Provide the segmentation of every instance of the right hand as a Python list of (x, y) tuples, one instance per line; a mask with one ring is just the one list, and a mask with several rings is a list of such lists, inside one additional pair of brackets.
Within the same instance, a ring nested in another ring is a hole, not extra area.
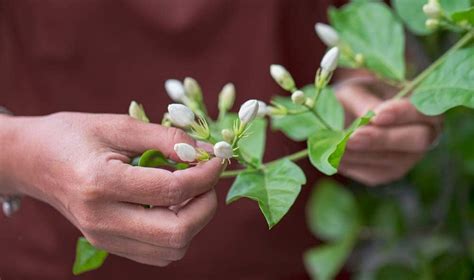
[[(0, 181), (13, 187), (15, 193), (19, 193), (39, 199), (53, 206), (78, 228), (93, 246), (144, 264), (164, 266), (183, 257), (191, 240), (212, 218), (217, 206), (216, 195), (213, 189), (223, 168), (218, 158), (185, 170), (171, 172), (163, 169), (136, 167), (129, 165), (131, 158), (148, 149), (158, 149), (173, 160), (179, 161), (173, 150), (174, 143), (182, 142), (194, 145), (194, 141), (182, 130), (144, 123), (123, 115), (68, 113), (58, 113), (42, 117), (5, 117), (0, 120), (10, 133), (8, 137), (2, 137), (0, 160)], [(176, 213), (168, 209), (169, 206), (178, 205), (192, 199)], [(155, 205), (153, 209), (146, 209), (141, 205)]]

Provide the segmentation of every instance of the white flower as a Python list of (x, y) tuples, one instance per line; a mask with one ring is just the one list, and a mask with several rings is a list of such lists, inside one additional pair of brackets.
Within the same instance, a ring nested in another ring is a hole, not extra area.
[(442, 12), (441, 7), (438, 1), (436, 0), (429, 0), (428, 3), (423, 6), (423, 11), (428, 18), (432, 18), (434, 19), (439, 18)]
[(195, 161), (197, 156), (197, 152), (194, 147), (186, 143), (178, 143), (174, 145), (174, 149), (180, 160), (187, 162), (191, 162)]
[(218, 106), (220, 110), (225, 111), (227, 111), (232, 108), (233, 105), (235, 100), (235, 88), (234, 84), (230, 83), (229, 83), (224, 86), (219, 94)]
[(214, 145), (214, 152), (215, 156), (224, 159), (229, 159), (233, 157), (233, 151), (232, 146), (228, 143), (224, 141), (220, 141)]
[(149, 120), (145, 113), (143, 106), (134, 101), (132, 101), (129, 107), (129, 114), (131, 117), (144, 122), (149, 122)]
[(268, 111), (266, 103), (262, 101), (258, 101), (258, 106), (257, 117), (265, 117)]
[(258, 112), (258, 109), (259, 105), (257, 100), (253, 99), (251, 99), (242, 104), (239, 111), (238, 115), (240, 120), (243, 125), (247, 124), (253, 120), (254, 120)]
[(323, 73), (332, 73), (337, 68), (338, 64), (339, 56), (340, 52), (338, 47), (333, 47), (326, 53), (321, 62), (321, 68)]
[(176, 102), (182, 102), (186, 99), (186, 95), (184, 87), (181, 81), (174, 79), (169, 79), (165, 81), (165, 89), (167, 93), (172, 100)]
[(170, 104), (168, 107), (169, 118), (174, 125), (181, 127), (186, 127), (192, 125), (194, 122), (195, 117), (194, 114), (191, 109), (190, 110), (187, 106), (180, 104)]
[(295, 87), (295, 83), (293, 78), (291, 75), (283, 66), (274, 64), (270, 66), (270, 73), (273, 79), (284, 89), (288, 91), (292, 91)]
[(329, 25), (321, 23), (316, 23), (315, 26), (315, 30), (317, 34), (323, 43), (329, 47), (333, 47), (339, 44), (340, 39), (338, 33), (334, 28)]
[(293, 103), (300, 105), (304, 104), (306, 100), (305, 94), (300, 90), (296, 90), (291, 96), (291, 100), (292, 98)]

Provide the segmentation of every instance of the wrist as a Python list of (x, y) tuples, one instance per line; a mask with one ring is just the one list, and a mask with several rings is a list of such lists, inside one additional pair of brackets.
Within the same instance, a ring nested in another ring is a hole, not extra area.
[(21, 148), (21, 144), (26, 137), (23, 134), (22, 130), (24, 130), (21, 117), (17, 117), (8, 115), (0, 114), (0, 144), (2, 148), (2, 152), (0, 154), (0, 195), (22, 195), (23, 191), (21, 187), (21, 180), (18, 176), (23, 172), (20, 172), (22, 157), (25, 153)]

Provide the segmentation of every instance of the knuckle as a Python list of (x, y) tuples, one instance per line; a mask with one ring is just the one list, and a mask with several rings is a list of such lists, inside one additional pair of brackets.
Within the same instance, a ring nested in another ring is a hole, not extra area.
[(186, 247), (190, 241), (192, 236), (191, 231), (189, 226), (183, 223), (184, 224), (179, 224), (174, 228), (170, 234), (169, 239), (169, 245), (171, 248), (178, 249), (182, 249)]
[(78, 214), (76, 214), (76, 218), (78, 225), (83, 232), (92, 233), (96, 232), (99, 230), (100, 220), (98, 216), (97, 211), (95, 211), (91, 209), (87, 206), (81, 206), (83, 207), (79, 208)]
[(189, 143), (190, 142), (190, 138), (183, 130), (176, 128), (172, 127), (167, 129), (167, 135), (168, 139), (170, 139), (172, 143), (176, 143), (183, 142)]
[(164, 182), (165, 186), (165, 199), (167, 203), (169, 206), (178, 204), (182, 202), (183, 201), (184, 193), (183, 189), (178, 178), (180, 176), (175, 176), (174, 179), (168, 180)]
[(81, 197), (84, 201), (95, 201), (102, 197), (104, 193), (105, 188), (103, 187), (104, 183), (104, 177), (98, 164), (95, 164), (82, 167), (77, 167), (75, 170), (77, 180), (79, 183), (79, 193)]
[(177, 249), (175, 249), (170, 252), (170, 257), (169, 255), (170, 260), (174, 261), (178, 261), (184, 258), (185, 254), (186, 256), (187, 247), (183, 248)]

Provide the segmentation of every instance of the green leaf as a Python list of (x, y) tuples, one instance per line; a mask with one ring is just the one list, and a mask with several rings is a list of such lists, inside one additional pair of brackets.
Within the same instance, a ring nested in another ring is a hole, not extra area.
[(168, 161), (166, 157), (159, 151), (155, 150), (146, 150), (140, 157), (138, 162), (138, 166), (145, 167), (157, 167), (161, 166), (168, 165)]
[(452, 108), (459, 106), (465, 106), (470, 108), (474, 108), (474, 47), (460, 50), (450, 55), (443, 64), (430, 74), (415, 90), (411, 98), (412, 103), (416, 106), (418, 110), (427, 115), (438, 115)]
[(340, 242), (319, 246), (306, 251), (303, 256), (306, 269), (313, 279), (324, 280), (334, 278), (340, 270), (353, 248), (354, 244), (354, 239), (347, 239)]
[(306, 210), (307, 222), (312, 233), (319, 238), (330, 241), (338, 241), (355, 237), (360, 226), (360, 221), (359, 210), (354, 195), (344, 187), (332, 180), (322, 180), (315, 188), (310, 197)]
[(105, 251), (97, 249), (90, 244), (84, 237), (80, 237), (77, 242), (76, 253), (76, 257), (73, 268), (73, 274), (78, 275), (88, 271), (94, 270), (101, 267), (108, 255), (109, 254)]
[(387, 201), (382, 201), (378, 206), (374, 212), (373, 221), (373, 228), (380, 236), (383, 239), (391, 241), (395, 240), (401, 236), (404, 229), (404, 222), (403, 215), (399, 206), (392, 199)]
[(248, 137), (243, 138), (239, 142), (239, 149), (241, 153), (245, 160), (252, 162), (261, 163), (264, 154), (265, 148), (267, 121), (262, 118), (256, 118), (250, 125), (248, 132)]
[(417, 280), (421, 279), (419, 275), (412, 268), (408, 266), (403, 264), (394, 263), (390, 263), (381, 267), (376, 273), (376, 278), (374, 279), (381, 280), (397, 280), (401, 279), (408, 280)]
[(392, 0), (392, 4), (394, 7), (397, 13), (404, 22), (409, 30), (415, 34), (420, 35), (427, 35), (433, 33), (433, 31), (428, 29), (425, 24), (427, 18), (422, 9), (427, 2), (427, 0)]
[(261, 211), (264, 215), (270, 229), (276, 225), (289, 210), (300, 192), (302, 185), (306, 183), (306, 179), (302, 170), (294, 163), (287, 159), (283, 159), (269, 165), (263, 170), (250, 170), (240, 173), (237, 177), (227, 195), (226, 202), (229, 204), (241, 198), (248, 198), (258, 202)]
[(327, 175), (334, 175), (337, 171), (341, 160), (344, 154), (347, 142), (352, 134), (359, 128), (369, 123), (374, 114), (373, 112), (368, 112), (366, 115), (355, 120), (351, 126), (346, 131), (324, 130), (320, 130), (308, 139), (309, 158), (312, 164), (320, 171)]
[[(302, 141), (307, 139), (311, 135), (325, 128), (315, 116), (310, 111), (295, 115), (289, 115), (281, 117), (272, 117), (272, 129), (281, 130), (286, 136), (295, 141)], [(335, 96), (334, 92), (331, 88), (327, 88), (320, 94), (316, 108), (316, 112), (330, 125), (335, 129), (342, 129), (344, 124), (344, 111), (341, 105)], [(273, 100), (291, 110), (297, 111), (304, 110), (304, 106), (292, 104), (291, 98), (278, 96)], [(314, 85), (309, 85), (302, 88), (303, 91), (307, 97), (314, 97), (315, 93)]]
[(469, 9), (453, 13), (451, 17), (453, 21), (460, 23), (462, 22), (466, 22), (472, 25), (474, 25), (474, 7), (472, 7)]
[[(427, 35), (433, 33), (434, 31), (427, 29), (425, 23), (427, 18), (423, 11), (423, 5), (427, 3), (427, 0), (392, 0), (392, 4), (394, 7), (397, 13), (407, 26), (409, 30), (418, 35)], [(450, 13), (451, 13), (468, 8), (470, 5), (469, 0), (441, 0), (440, 3), (443, 9), (448, 12), (448, 17)]]
[(361, 53), (364, 57), (365, 67), (375, 72), (384, 77), (395, 80), (404, 80), (405, 76), (404, 49), (404, 38), (403, 27), (390, 10), (385, 4), (377, 2), (363, 2), (359, 3), (351, 3), (338, 10), (332, 7), (329, 12), (330, 22), (339, 33), (343, 41), (349, 45), (354, 53)]

